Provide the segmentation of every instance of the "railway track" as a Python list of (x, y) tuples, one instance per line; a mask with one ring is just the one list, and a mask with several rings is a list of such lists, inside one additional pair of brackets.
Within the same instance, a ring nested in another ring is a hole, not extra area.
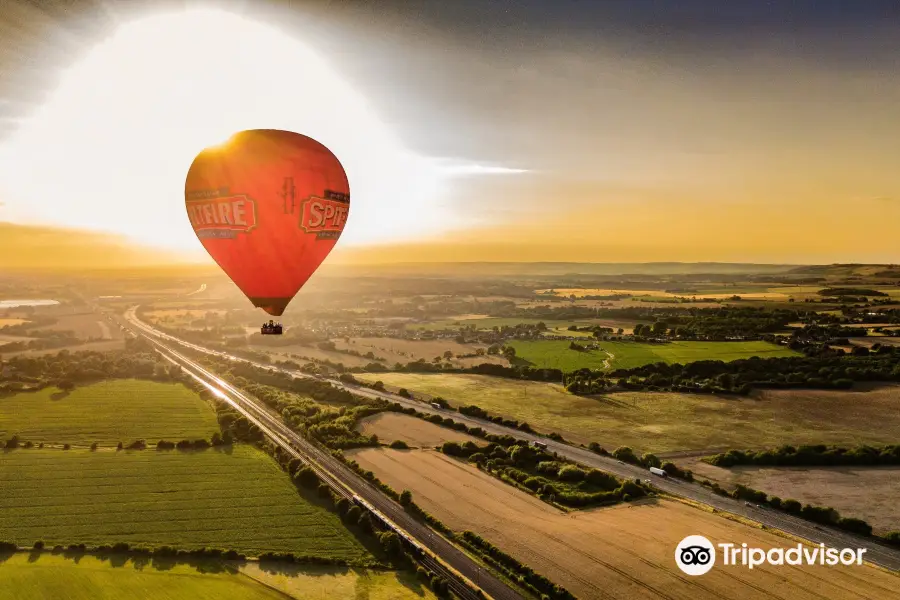
[(388, 528), (396, 532), (416, 554), (421, 564), (447, 581), (449, 589), (462, 600), (477, 600), (488, 597), (497, 600), (523, 600), (521, 595), (486, 571), (450, 542), (426, 526), (412, 518), (403, 508), (328, 452), (291, 430), (282, 420), (260, 401), (232, 385), (191, 358), (172, 348), (152, 334), (142, 330), (141, 334), (149, 340), (166, 360), (181, 367), (190, 376), (245, 417), (281, 448), (310, 467), (336, 494), (367, 509)]

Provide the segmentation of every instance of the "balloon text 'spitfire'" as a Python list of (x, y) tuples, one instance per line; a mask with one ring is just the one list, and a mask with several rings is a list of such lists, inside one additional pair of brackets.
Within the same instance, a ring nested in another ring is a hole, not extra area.
[(255, 207), (253, 201), (244, 195), (206, 200), (191, 200), (187, 202), (189, 216), (194, 229), (198, 231), (206, 229), (224, 229), (244, 231), (248, 231), (256, 225)]
[(301, 228), (308, 233), (318, 232), (342, 232), (347, 219), (349, 208), (349, 203), (315, 197), (311, 197), (302, 203)]

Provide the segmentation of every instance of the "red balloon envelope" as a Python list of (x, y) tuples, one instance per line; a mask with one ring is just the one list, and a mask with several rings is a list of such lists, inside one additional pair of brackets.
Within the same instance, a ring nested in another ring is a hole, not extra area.
[(250, 130), (237, 133), (224, 145), (203, 150), (194, 160), (188, 172), (185, 185), (186, 208), (193, 228), (205, 249), (255, 306), (274, 316), (280, 316), (293, 297), (316, 270), (334, 247), (345, 225), (349, 212), (349, 186), (346, 174), (338, 159), (323, 145), (308, 137), (292, 132), (276, 130)]

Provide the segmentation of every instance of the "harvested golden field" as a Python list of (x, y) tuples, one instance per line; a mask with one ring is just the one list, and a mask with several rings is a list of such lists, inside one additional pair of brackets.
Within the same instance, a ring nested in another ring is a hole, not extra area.
[[(302, 344), (295, 344), (283, 346), (272, 346), (260, 344), (254, 344), (251, 341), (250, 350), (269, 354), (273, 359), (282, 360), (292, 360), (302, 364), (314, 360), (326, 360), (336, 363), (340, 363), (348, 367), (362, 367), (374, 361), (367, 358), (363, 358), (335, 351), (323, 350), (314, 346)], [(258, 333), (258, 328), (253, 332)]]
[(900, 578), (870, 566), (762, 566), (752, 569), (716, 564), (712, 571), (701, 577), (684, 576), (674, 563), (676, 545), (687, 535), (704, 535), (715, 544), (729, 542), (763, 548), (796, 546), (796, 542), (675, 501), (664, 500), (564, 513), (463, 463), (432, 451), (394, 451), (383, 449), (367, 449), (350, 453), (363, 468), (373, 470), (381, 480), (398, 490), (409, 489), (418, 504), (455, 530), (471, 530), (564, 587), (583, 600), (604, 599), (733, 600), (756, 599), (767, 600), (884, 599), (895, 598)]
[(467, 358), (456, 358), (457, 355), (467, 355), (474, 354), (478, 348), (486, 351), (488, 346), (484, 344), (461, 344), (451, 339), (427, 340), (410, 340), (390, 338), (350, 338), (349, 344), (343, 339), (334, 339), (337, 349), (354, 350), (362, 354), (370, 352), (377, 356), (386, 360), (388, 365), (392, 365), (398, 362), (405, 363), (422, 359), (430, 362), (436, 357), (441, 357), (443, 361), (445, 352), (449, 351), (453, 354), (450, 363), (461, 366), (467, 366), (485, 363), (508, 364), (504, 357), (494, 356), (482, 356)]
[(594, 441), (609, 449), (626, 444), (641, 452), (665, 453), (678, 451), (731, 448), (764, 448), (786, 444), (820, 443), (845, 445), (897, 443), (900, 438), (900, 386), (888, 386), (858, 391), (805, 390), (769, 390), (747, 397), (657, 392), (622, 392), (593, 397), (573, 396), (557, 384), (462, 374), (379, 373), (357, 375), (364, 381), (381, 380), (386, 386), (407, 389), (417, 395), (441, 396), (455, 406), (475, 404), (491, 413), (525, 421), (539, 431), (561, 433), (565, 438), (584, 444)]
[(729, 488), (737, 484), (748, 486), (783, 499), (792, 498), (804, 503), (834, 507), (844, 516), (861, 518), (870, 523), (877, 532), (900, 530), (900, 503), (896, 500), (900, 494), (900, 467), (894, 466), (872, 467), (772, 467), (738, 466), (726, 469), (710, 465), (698, 459), (687, 461), (675, 460), (678, 465), (693, 470), (696, 476), (718, 482)]
[(16, 318), (0, 318), (0, 328), (8, 326), (12, 326), (19, 325), (26, 322), (26, 319)]
[(483, 441), (467, 434), (433, 424), (415, 417), (391, 412), (384, 412), (362, 419), (355, 428), (367, 436), (376, 434), (380, 441), (387, 443), (397, 440), (402, 440), (415, 447), (430, 448), (448, 441), (483, 443)]

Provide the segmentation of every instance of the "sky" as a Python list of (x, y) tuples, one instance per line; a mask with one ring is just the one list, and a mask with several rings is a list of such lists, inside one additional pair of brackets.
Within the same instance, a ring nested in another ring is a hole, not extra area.
[(93, 2), (93, 10), (34, 9), (34, 3), (3, 3), (0, 24), (0, 68), (6, 74), (0, 92), (0, 220), (100, 230), (203, 258), (182, 206), (183, 173), (198, 147), (243, 126), (269, 125), (308, 131), (334, 150), (348, 169), (353, 199), (350, 220), (332, 260), (339, 262), (473, 261), (702, 261), (791, 263), (898, 262), (896, 232), (900, 216), (900, 9), (896, 2), (759, 2), (519, 0), (390, 1), (373, 8), (364, 2), (258, 2), (248, 2), (166, 3), (136, 11), (135, 3)]

